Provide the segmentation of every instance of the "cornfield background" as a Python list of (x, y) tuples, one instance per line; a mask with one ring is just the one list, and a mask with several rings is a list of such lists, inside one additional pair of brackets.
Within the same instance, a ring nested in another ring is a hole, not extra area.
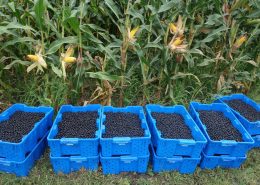
[[(257, 101), (260, 101), (260, 73), (259, 69), (260, 61), (260, 0), (207, 0), (128, 0), (79, 0), (0, 0), (0, 108), (12, 103), (21, 102), (33, 105), (51, 105), (57, 110), (61, 104), (82, 105), (92, 103), (121, 106), (128, 105), (143, 105), (149, 103), (159, 103), (167, 105), (180, 104), (187, 104), (192, 100), (207, 102), (211, 101), (215, 94), (227, 94), (237, 92), (247, 93)], [(44, 184), (51, 181), (55, 183), (87, 183), (100, 184), (105, 183), (132, 184), (185, 183), (197, 184), (220, 183), (257, 184), (259, 180), (259, 154), (256, 150), (251, 152), (243, 170), (223, 170), (205, 171), (197, 170), (195, 175), (182, 176), (175, 172), (155, 175), (149, 170), (145, 176), (110, 176), (106, 177), (98, 173), (78, 173), (67, 176), (56, 176), (52, 173), (47, 154), (33, 170), (30, 183)], [(29, 183), (29, 181), (19, 180), (8, 175), (1, 175), (0, 183)]]
[[(140, 0), (136, 1), (90, 0), (82, 1), (20, 0), (14, 1), (0, 0), (0, 99), (12, 102), (23, 102), (35, 105), (40, 104), (51, 105), (57, 109), (61, 104), (78, 104), (97, 103), (119, 105), (154, 103), (173, 104), (181, 103), (186, 104), (191, 100), (208, 100), (215, 94), (222, 94), (234, 92), (242, 92), (246, 93), (254, 89), (259, 90), (259, 65), (260, 3), (256, 0), (243, 0), (227, 1), (213, 0), (209, 1), (175, 0)], [(45, 65), (40, 65), (37, 59), (32, 58), (35, 54), (45, 61)], [(69, 57), (65, 62), (63, 57)]]

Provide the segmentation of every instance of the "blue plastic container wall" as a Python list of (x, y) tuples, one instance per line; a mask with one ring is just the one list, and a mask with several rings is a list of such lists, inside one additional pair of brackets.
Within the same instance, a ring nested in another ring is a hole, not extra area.
[[(146, 115), (148, 124), (151, 132), (152, 138), (152, 143), (155, 148), (155, 152), (157, 156), (162, 157), (172, 157), (177, 155), (182, 156), (187, 156), (195, 158), (199, 158), (203, 148), (206, 146), (207, 140), (187, 111), (184, 106), (179, 105), (175, 106), (167, 106), (153, 105), (151, 104), (146, 106), (146, 110), (147, 114)], [(157, 129), (156, 124), (156, 120), (152, 116), (152, 112), (166, 113), (167, 114), (173, 113), (177, 113), (183, 116), (185, 123), (189, 128), (194, 139), (181, 139), (175, 138), (177, 139), (161, 138), (161, 132)]]
[(61, 172), (65, 174), (68, 174), (74, 171), (77, 171), (83, 168), (87, 170), (95, 171), (98, 170), (99, 158), (99, 156), (84, 157), (80, 156), (61, 157), (52, 157), (50, 153), (50, 157), (53, 168), (55, 173), (57, 173)]
[[(149, 146), (151, 138), (150, 132), (148, 127), (143, 109), (141, 106), (135, 106), (121, 107), (104, 106), (103, 108), (101, 125), (100, 140), (101, 149), (101, 153), (103, 157), (110, 157), (114, 155), (126, 155), (141, 156), (145, 156), (149, 154)], [(133, 113), (138, 115), (141, 121), (141, 127), (143, 128), (144, 132), (144, 136), (142, 137), (122, 137), (106, 138), (102, 138), (102, 134), (106, 132), (106, 128), (104, 124), (104, 123), (106, 119), (106, 115), (104, 115), (108, 112), (124, 112)]]
[(246, 156), (240, 157), (232, 157), (224, 155), (222, 156), (208, 156), (203, 153), (202, 154), (202, 159), (200, 164), (200, 168), (203, 169), (213, 169), (218, 167), (225, 168), (239, 168), (244, 162), (246, 160)]
[(53, 111), (54, 113), (53, 108), (49, 107), (42, 106), (36, 107), (29, 106), (22, 104), (14, 104), (6, 110), (0, 114), (0, 122), (7, 120), (17, 111), (32, 112), (44, 113), (46, 115), (39, 122), (35, 123), (34, 127), (27, 135), (23, 136), (22, 141), (18, 143), (14, 143), (2, 141), (0, 141), (0, 159), (5, 159), (7, 160), (20, 162), (25, 160), (27, 154), (31, 152), (37, 144), (39, 139), (41, 138), (48, 132), (52, 125)]
[[(79, 155), (83, 157), (98, 156), (99, 134), (100, 130), (101, 110), (101, 105), (95, 104), (92, 105), (82, 106), (63, 105), (60, 109), (57, 115), (48, 137), (48, 145), (50, 146), (51, 154), (52, 157), (57, 157), (73, 155)], [(97, 136), (94, 138), (67, 138), (55, 139), (55, 137), (59, 131), (58, 126), (59, 124), (62, 120), (62, 114), (65, 112), (87, 112), (90, 111), (97, 111), (98, 113), (98, 117), (96, 121), (97, 130), (95, 135)]]
[(254, 142), (254, 147), (260, 147), (260, 135), (256, 135), (252, 136), (253, 139), (255, 143)]
[(200, 157), (196, 158), (184, 157), (180, 156), (168, 157), (161, 157), (157, 156), (155, 152), (153, 147), (151, 147), (152, 166), (155, 173), (157, 173), (165, 171), (178, 171), (178, 172), (183, 174), (190, 173), (194, 173), (198, 164), (199, 164), (201, 159)]
[(0, 171), (7, 173), (15, 174), (17, 176), (28, 176), (31, 169), (34, 165), (36, 160), (40, 159), (41, 155), (43, 155), (44, 152), (47, 145), (47, 137), (48, 133), (46, 133), (37, 144), (34, 148), (24, 160), (20, 162), (15, 161), (11, 161), (4, 159), (0, 159)]
[[(233, 112), (241, 123), (242, 123), (245, 128), (249, 133), (249, 134), (254, 135), (260, 135), (260, 120), (253, 122), (251, 122), (243, 116), (238, 112), (230, 107), (229, 107)], [(242, 94), (232, 94), (234, 95), (227, 96), (223, 96), (217, 99), (215, 102), (219, 103), (223, 103), (227, 105), (225, 102), (225, 101), (236, 100), (241, 100), (246, 103), (253, 107), (254, 108), (259, 112), (260, 112), (260, 105), (255, 102), (246, 96)]]
[(137, 156), (139, 157), (133, 156), (126, 156), (110, 157), (106, 157), (100, 156), (100, 160), (102, 165), (103, 174), (118, 174), (122, 172), (131, 172), (144, 173), (148, 170), (147, 169), (149, 161), (149, 154), (145, 156)]
[[(209, 156), (218, 155), (228, 155), (231, 157), (243, 157), (246, 155), (247, 151), (251, 149), (253, 147), (254, 141), (250, 135), (238, 120), (232, 112), (227, 105), (219, 103), (207, 104), (202, 104), (195, 102), (191, 102), (189, 108), (190, 114), (193, 118), (194, 120), (203, 132), (206, 137), (208, 141), (207, 145), (204, 149), (203, 152), (204, 150), (205, 155)], [(238, 142), (233, 140), (219, 140), (221, 141), (212, 140), (209, 136), (207, 132), (207, 127), (201, 122), (198, 111), (202, 111), (200, 110), (213, 111), (220, 111), (230, 120), (232, 124), (241, 134), (243, 140), (242, 142)]]

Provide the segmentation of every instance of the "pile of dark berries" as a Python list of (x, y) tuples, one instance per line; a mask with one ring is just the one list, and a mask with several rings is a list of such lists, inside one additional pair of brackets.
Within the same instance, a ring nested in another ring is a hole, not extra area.
[(44, 113), (35, 113), (29, 112), (17, 111), (8, 118), (10, 119), (0, 122), (0, 140), (7, 142), (17, 143), (21, 142), (22, 138), (30, 132), (34, 127), (35, 123), (36, 123), (42, 119), (45, 115)]
[(255, 108), (241, 100), (237, 99), (233, 99), (233, 100), (226, 101), (224, 102), (230, 106), (230, 107), (238, 112), (247, 119), (251, 122), (255, 122), (260, 120), (260, 112), (255, 109)]
[(106, 129), (104, 134), (101, 136), (105, 138), (120, 137), (140, 137), (144, 136), (144, 131), (141, 126), (141, 121), (138, 115), (133, 113), (119, 112), (115, 113), (109, 112), (104, 114), (106, 115), (106, 120), (104, 123)]
[(91, 111), (87, 112), (64, 112), (62, 115), (62, 119), (60, 123), (58, 125), (58, 133), (55, 138), (57, 139), (64, 138), (95, 138), (95, 133), (97, 129), (96, 122), (96, 121), (98, 117), (98, 113), (95, 111)]
[(207, 132), (209, 136), (212, 140), (234, 140), (240, 142), (242, 141), (242, 137), (240, 132), (234, 127), (229, 119), (220, 111), (199, 111), (198, 110), (200, 119), (202, 122), (207, 128)]
[(183, 116), (177, 113), (172, 113), (170, 114), (153, 112), (152, 115), (152, 116), (156, 121), (156, 125), (158, 129), (161, 133), (162, 134), (161, 137), (164, 138), (184, 139), (193, 139), (191, 132), (189, 128), (185, 123)]

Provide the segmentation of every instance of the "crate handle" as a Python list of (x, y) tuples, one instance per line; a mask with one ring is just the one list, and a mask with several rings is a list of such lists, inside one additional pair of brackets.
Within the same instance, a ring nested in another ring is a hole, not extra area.
[(180, 140), (180, 145), (184, 147), (191, 146), (191, 145), (195, 145), (197, 143), (193, 140)]
[(260, 140), (260, 135), (256, 135), (258, 136), (253, 136), (254, 140), (258, 140), (256, 141)]
[(222, 160), (225, 161), (233, 161), (237, 158), (233, 157), (222, 157)]
[(78, 138), (62, 138), (61, 140), (60, 138), (60, 143), (68, 146), (72, 146), (78, 144)]
[(169, 163), (175, 163), (183, 161), (183, 158), (181, 157), (177, 158), (168, 158), (167, 161)]
[(114, 137), (113, 139), (113, 143), (121, 145), (125, 145), (129, 143), (130, 141), (131, 143), (131, 138), (129, 137)]
[(235, 140), (221, 140), (221, 146), (234, 146), (238, 144)]
[(5, 166), (11, 166), (11, 163), (8, 161), (4, 161), (0, 160), (0, 165)]
[(122, 157), (121, 155), (120, 160), (125, 163), (130, 163), (137, 160), (137, 157), (123, 156)]
[(84, 157), (71, 157), (70, 160), (71, 162), (82, 163), (83, 162), (88, 160)]

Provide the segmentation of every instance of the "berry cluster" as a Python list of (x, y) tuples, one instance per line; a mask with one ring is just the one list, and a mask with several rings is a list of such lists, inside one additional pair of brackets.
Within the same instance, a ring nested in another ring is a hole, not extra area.
[(233, 126), (231, 122), (223, 113), (224, 112), (216, 111), (199, 111), (198, 110), (200, 119), (202, 122), (207, 128), (207, 132), (210, 138), (214, 140), (234, 140), (240, 142), (242, 141), (242, 137), (240, 132)]
[(105, 127), (106, 125), (106, 130), (102, 137), (106, 138), (119, 137), (140, 137), (144, 136), (144, 131), (141, 126), (141, 122), (139, 117), (137, 114), (121, 112), (114, 113), (110, 112), (106, 113), (106, 120), (104, 123)]
[(162, 135), (160, 136), (164, 138), (183, 139), (191, 139), (193, 138), (191, 132), (189, 128), (185, 123), (183, 116), (179, 114), (175, 113), (168, 114), (166, 113), (162, 113), (154, 112), (153, 111), (152, 116), (156, 121), (156, 125), (158, 129), (161, 133)]
[(17, 143), (21, 142), (22, 138), (30, 132), (34, 127), (35, 123), (41, 120), (45, 115), (44, 113), (34, 113), (30, 112), (16, 111), (15, 113), (10, 116), (9, 120), (7, 120), (0, 122), (0, 140), (7, 142)]
[(233, 100), (225, 101), (225, 103), (227, 103), (230, 107), (238, 112), (247, 119), (252, 122), (255, 122), (260, 120), (260, 112), (255, 109), (255, 108), (241, 100), (237, 99), (235, 99)]
[(97, 129), (96, 122), (96, 121), (98, 117), (98, 113), (94, 111), (90, 111), (88, 112), (64, 112), (62, 115), (62, 120), (58, 125), (58, 133), (55, 138), (57, 139), (66, 138), (95, 138), (95, 133)]

